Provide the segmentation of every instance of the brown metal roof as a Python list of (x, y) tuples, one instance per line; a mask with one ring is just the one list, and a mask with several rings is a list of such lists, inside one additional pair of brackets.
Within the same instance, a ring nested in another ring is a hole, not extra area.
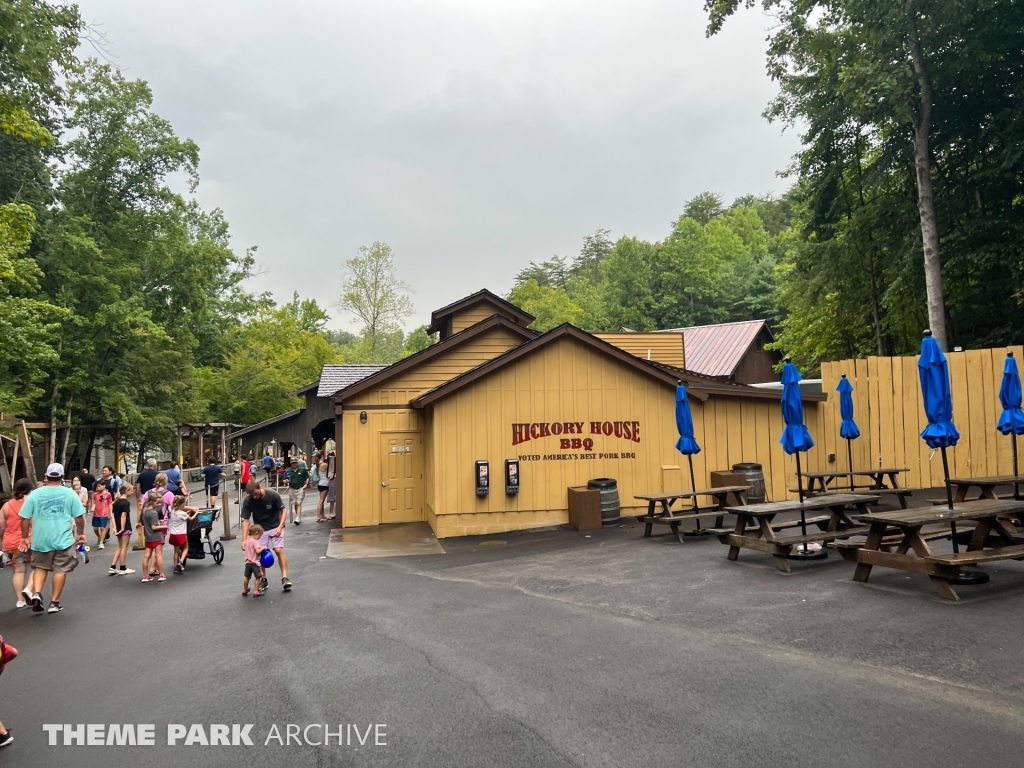
[(717, 377), (730, 377), (763, 328), (771, 335), (765, 320), (753, 320), (702, 326), (671, 329), (657, 331), (663, 333), (683, 333), (685, 363), (686, 369), (708, 376)]

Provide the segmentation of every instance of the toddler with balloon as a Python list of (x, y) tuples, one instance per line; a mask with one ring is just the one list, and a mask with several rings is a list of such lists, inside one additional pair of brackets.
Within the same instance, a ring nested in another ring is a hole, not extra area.
[(249, 594), (250, 577), (255, 579), (253, 597), (259, 597), (263, 594), (260, 590), (261, 582), (265, 574), (265, 568), (274, 565), (274, 556), (270, 549), (260, 544), (259, 540), (265, 530), (258, 524), (253, 524), (248, 531), (248, 538), (245, 543), (245, 562), (244, 581), (242, 594), (243, 598)]

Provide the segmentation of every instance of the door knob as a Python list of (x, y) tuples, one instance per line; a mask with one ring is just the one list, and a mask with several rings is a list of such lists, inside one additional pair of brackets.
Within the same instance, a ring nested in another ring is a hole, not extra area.
[(382, 488), (386, 488), (388, 486), (387, 482), (382, 482), (381, 484)]

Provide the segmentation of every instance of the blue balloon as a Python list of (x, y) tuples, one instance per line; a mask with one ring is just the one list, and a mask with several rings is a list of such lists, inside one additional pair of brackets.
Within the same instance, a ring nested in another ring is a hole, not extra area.
[(261, 553), (260, 560), (261, 566), (265, 568), (269, 568), (273, 566), (275, 561), (274, 555), (271, 549), (267, 548)]

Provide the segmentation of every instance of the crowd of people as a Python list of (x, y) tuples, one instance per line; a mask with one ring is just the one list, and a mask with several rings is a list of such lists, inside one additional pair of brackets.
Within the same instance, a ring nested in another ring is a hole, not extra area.
[[(103, 549), (112, 537), (115, 551), (108, 569), (109, 576), (130, 576), (137, 572), (127, 564), (133, 533), (138, 531), (144, 545), (141, 582), (166, 581), (164, 546), (171, 545), (174, 574), (185, 573), (189, 549), (188, 526), (202, 510), (189, 504), (189, 489), (176, 463), (161, 471), (155, 459), (149, 459), (133, 484), (106, 465), (97, 479), (86, 467), (66, 484), (64, 466), (56, 463), (49, 465), (38, 488), (24, 477), (15, 483), (13, 497), (0, 508), (1, 547), (13, 572), (11, 581), (18, 609), (29, 607), (34, 613), (63, 611), (61, 599), (67, 577), (81, 561), (88, 562), (86, 523), (88, 514), (97, 549)], [(269, 589), (265, 562), (273, 562), (280, 568), (282, 590), (292, 590), (283, 536), (289, 516), (293, 525), (300, 525), (307, 489), (317, 487), (316, 522), (323, 522), (335, 518), (334, 477), (334, 452), (315, 453), (311, 462), (302, 454), (290, 457), (285, 470), (269, 453), (262, 461), (266, 475), (263, 484), (254, 475), (250, 462), (242, 457), (237, 464), (240, 487), (246, 489), (240, 511), (243, 550), (245, 557), (243, 596), (250, 594), (249, 582), (259, 573), (252, 594), (260, 597)], [(222, 466), (210, 457), (201, 471), (207, 508), (215, 505), (225, 474)], [(48, 606), (44, 606), (42, 594), (48, 579), (52, 587)], [(271, 485), (279, 487), (287, 487), (287, 504)], [(138, 510), (137, 521), (132, 522), (132, 497)]]

